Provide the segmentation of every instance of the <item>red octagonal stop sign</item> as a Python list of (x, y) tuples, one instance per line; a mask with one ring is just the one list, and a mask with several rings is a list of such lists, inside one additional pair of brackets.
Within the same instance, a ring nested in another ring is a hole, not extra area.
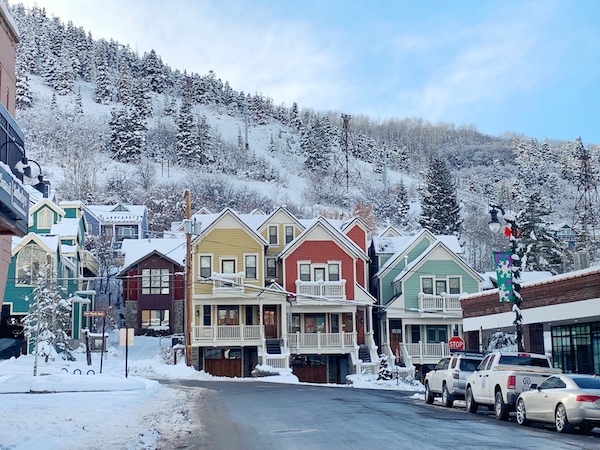
[(450, 351), (464, 351), (465, 345), (464, 340), (458, 336), (455, 336), (450, 339), (448, 343)]

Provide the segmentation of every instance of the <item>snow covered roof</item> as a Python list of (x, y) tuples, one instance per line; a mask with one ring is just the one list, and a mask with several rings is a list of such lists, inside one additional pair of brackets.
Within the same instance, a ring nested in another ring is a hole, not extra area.
[(74, 245), (61, 244), (62, 253), (65, 254), (75, 254), (77, 251), (77, 247), (78, 246)]
[(124, 262), (122, 267), (126, 268), (141, 260), (152, 253), (157, 252), (183, 267), (186, 254), (186, 239), (174, 238), (166, 239), (125, 239), (122, 244), (121, 251), (124, 255)]
[(50, 230), (50, 234), (62, 236), (77, 236), (79, 232), (80, 218), (63, 218), (60, 223), (54, 224)]
[(145, 205), (122, 205), (86, 205), (85, 208), (100, 220), (106, 222), (141, 222), (145, 216), (147, 209)]
[[(544, 280), (553, 277), (552, 273), (548, 271), (522, 271), (520, 274), (520, 284), (536, 281)], [(493, 284), (497, 283), (497, 273), (494, 271), (490, 272), (486, 272), (481, 275), (484, 281), (482, 285), (483, 290), (493, 289), (497, 287)]]

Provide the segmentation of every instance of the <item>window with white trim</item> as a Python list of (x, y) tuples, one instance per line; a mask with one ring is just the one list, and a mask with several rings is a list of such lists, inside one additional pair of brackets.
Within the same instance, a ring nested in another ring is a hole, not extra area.
[(266, 272), (266, 276), (269, 278), (276, 278), (277, 276), (277, 262), (276, 258), (267, 258), (266, 261), (267, 268)]
[(37, 224), (38, 228), (43, 229), (50, 229), (54, 223), (54, 214), (49, 208), (45, 207), (38, 212), (37, 217)]
[(146, 295), (151, 294), (169, 294), (170, 276), (169, 269), (146, 268), (142, 270), (142, 294)]
[(303, 281), (311, 281), (311, 268), (310, 264), (300, 264), (299, 267), (299, 272), (300, 280)]
[(204, 278), (208, 278), (211, 276), (212, 272), (212, 257), (208, 255), (202, 255), (199, 257), (200, 273), (200, 277)]
[(247, 279), (256, 280), (257, 278), (257, 255), (245, 255), (245, 278)]
[(16, 263), (17, 285), (26, 286), (34, 285), (40, 272), (44, 270), (48, 261), (47, 255), (37, 244), (31, 243), (23, 247), (18, 254)]
[(278, 227), (276, 226), (269, 226), (268, 228), (269, 240), (269, 244), (273, 245), (277, 245), (278, 243)]
[(340, 281), (340, 264), (338, 263), (328, 263), (328, 280), (331, 281)]
[(294, 227), (292, 226), (285, 226), (285, 243), (287, 244), (291, 242), (294, 238)]
[(221, 262), (221, 273), (226, 274), (232, 274), (236, 273), (236, 260), (234, 259), (222, 259)]

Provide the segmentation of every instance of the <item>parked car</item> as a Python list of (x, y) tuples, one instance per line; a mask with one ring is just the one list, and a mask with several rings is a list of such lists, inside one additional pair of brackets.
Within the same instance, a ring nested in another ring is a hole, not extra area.
[(457, 353), (442, 359), (433, 370), (427, 373), (424, 381), (425, 387), (425, 399), (426, 403), (431, 404), (436, 396), (442, 396), (442, 405), (446, 407), (452, 407), (454, 401), (458, 399), (464, 399), (465, 393), (466, 379), (478, 366), (483, 358), (483, 354), (463, 353)]
[(479, 405), (486, 405), (494, 408), (495, 417), (500, 420), (507, 420), (510, 411), (514, 409), (519, 394), (530, 389), (532, 383), (538, 385), (552, 375), (561, 373), (561, 369), (553, 369), (548, 356), (540, 354), (533, 354), (521, 352), (496, 352), (488, 354), (475, 371), (467, 377), (465, 398), (467, 412), (476, 413)]
[(589, 431), (596, 427), (600, 427), (600, 377), (591, 375), (571, 374), (560, 374), (548, 378), (538, 386), (533, 385), (531, 390), (520, 394), (516, 407), (516, 420), (519, 425), (529, 425), (532, 421), (554, 423), (557, 431), (562, 433), (571, 431), (575, 425), (584, 431)]

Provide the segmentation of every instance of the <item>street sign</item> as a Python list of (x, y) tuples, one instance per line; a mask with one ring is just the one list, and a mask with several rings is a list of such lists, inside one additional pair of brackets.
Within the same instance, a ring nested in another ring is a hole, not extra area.
[(455, 336), (450, 339), (448, 343), (450, 351), (464, 351), (465, 347), (465, 344), (463, 339), (458, 336)]
[(85, 311), (83, 314), (88, 317), (104, 317), (106, 314), (106, 312), (104, 311)]

